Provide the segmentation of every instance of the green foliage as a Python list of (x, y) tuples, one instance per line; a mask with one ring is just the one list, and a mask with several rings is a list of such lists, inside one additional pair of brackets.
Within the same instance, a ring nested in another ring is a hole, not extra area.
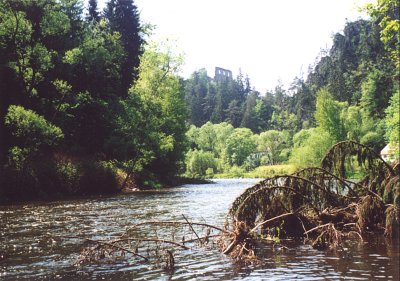
[(68, 16), (60, 10), (56, 9), (58, 10), (53, 10), (48, 13), (44, 14), (44, 15), (41, 21), (41, 29), (44, 37), (45, 36), (50, 36), (63, 35), (67, 33), (70, 29), (70, 24)]
[(375, 4), (367, 4), (363, 9), (367, 11), (370, 16), (374, 19), (381, 28), (380, 33), (380, 38), (385, 45), (385, 47), (389, 52), (393, 61), (394, 61), (398, 69), (400, 62), (399, 52), (400, 46), (400, 21), (399, 17), (400, 7), (399, 2), (395, 0), (378, 0)]
[(198, 148), (204, 151), (208, 151), (217, 154), (216, 148), (217, 138), (215, 127), (211, 122), (208, 122), (205, 124), (200, 128), (199, 129), (199, 133), (197, 138), (196, 141)]
[(215, 157), (219, 158), (223, 158), (225, 151), (227, 138), (231, 135), (234, 130), (233, 126), (229, 123), (223, 122), (219, 124), (213, 124), (210, 122), (208, 122), (199, 128), (192, 125), (186, 134), (191, 147), (199, 149), (205, 151), (209, 151), (213, 153)]
[[(385, 107), (384, 102), (387, 101), (392, 92), (394, 82), (393, 77), (396, 73), (396, 69), (393, 62), (388, 59), (388, 54), (384, 47), (379, 37), (380, 27), (368, 20), (358, 20), (354, 22), (347, 22), (342, 33), (338, 33), (334, 35), (332, 48), (327, 52), (321, 53), (320, 58), (317, 64), (312, 70), (308, 77), (307, 81), (310, 89), (315, 94), (322, 88), (326, 87), (336, 101), (346, 101), (351, 105), (356, 105), (360, 103), (362, 87), (369, 89), (369, 94), (378, 98), (376, 102), (379, 104), (375, 113), (381, 116)], [(377, 88), (377, 92), (373, 93), (373, 88)]]
[(263, 163), (266, 163), (268, 160), (263, 157), (265, 157), (265, 153), (252, 153), (246, 158), (243, 164), (243, 168), (244, 167), (246, 171), (250, 171), (258, 167)]
[(241, 166), (244, 162), (247, 157), (255, 150), (256, 146), (256, 142), (252, 133), (250, 129), (244, 128), (238, 128), (233, 131), (233, 133), (227, 138), (226, 143), (225, 154), (227, 162), (228, 163), (233, 166), (234, 165)]
[(369, 118), (376, 116), (378, 107), (377, 100), (378, 102), (378, 97), (374, 96), (378, 94), (377, 89), (377, 81), (379, 78), (380, 74), (377, 70), (373, 72), (369, 73), (365, 81), (362, 83), (361, 88), (362, 96), (361, 94), (360, 104), (363, 111), (365, 117), (371, 117)]
[(213, 153), (206, 151), (196, 150), (192, 150), (187, 153), (186, 158), (186, 172), (189, 176), (197, 178), (198, 177), (204, 178), (205, 177), (211, 177), (214, 173), (214, 172), (218, 170), (218, 161), (214, 157)]
[(253, 91), (248, 94), (244, 106), (244, 110), (243, 117), (241, 123), (241, 127), (245, 127), (250, 129), (254, 132), (257, 132), (258, 128), (256, 110), (257, 101), (259, 97), (259, 93), (255, 91)]
[(247, 107), (252, 110), (255, 102), (246, 101), (250, 92), (250, 87), (248, 78), (244, 79), (242, 74), (240, 73), (237, 79), (228, 78), (226, 79), (217, 79), (219, 78), (209, 79), (206, 69), (200, 69), (192, 74), (190, 78), (185, 81), (184, 86), (184, 94), (189, 113), (189, 119), (191, 124), (199, 127), (210, 121), (215, 124), (223, 122), (227, 122), (235, 127), (240, 126), (243, 122), (243, 116), (248, 114), (242, 110)]
[[(307, 130), (305, 133), (303, 130), (296, 134), (295, 137), (298, 141), (296, 142), (291, 154), (289, 161), (292, 164), (298, 167), (314, 166), (318, 166), (320, 162), (329, 148), (336, 142), (326, 131), (319, 129), (312, 128)], [(300, 135), (304, 136), (304, 139), (300, 139)]]
[(57, 145), (62, 140), (64, 136), (60, 128), (46, 121), (44, 117), (40, 116), (31, 110), (24, 109), (22, 106), (11, 105), (5, 118), (5, 124), (10, 130), (12, 134), (22, 146), (34, 150), (36, 150), (42, 147), (51, 147)]
[(258, 151), (266, 153), (268, 157), (268, 162), (262, 164), (271, 164), (273, 165), (277, 163), (281, 162), (280, 155), (282, 151), (287, 145), (289, 142), (289, 135), (287, 131), (280, 131), (272, 130), (261, 133), (258, 139)]
[(293, 142), (293, 147), (296, 148), (304, 146), (307, 144), (307, 141), (313, 133), (315, 129), (316, 128), (311, 128), (307, 129), (303, 129), (298, 132), (294, 135), (292, 140)]
[[(15, 1), (7, 0), (0, 3), (0, 92), (6, 94), (1, 96), (0, 109), (0, 130), (2, 137), (0, 148), (0, 162), (2, 178), (7, 180), (7, 184), (0, 183), (0, 192), (11, 198), (14, 187), (15, 195), (71, 194), (83, 192), (83, 183), (99, 187), (84, 191), (88, 193), (108, 190), (96, 178), (115, 187), (111, 175), (116, 171), (94, 163), (92, 177), (88, 162), (97, 163), (99, 159), (112, 159), (122, 140), (117, 143), (114, 132), (130, 132), (120, 121), (124, 115), (128, 87), (133, 81), (134, 67), (138, 66), (142, 43), (139, 23), (135, 7), (126, 1), (117, 1), (114, 12), (125, 14), (120, 17), (84, 21), (83, 12), (83, 0), (54, 1), (34, 0)], [(132, 158), (122, 158), (121, 164), (135, 162), (142, 162), (134, 160), (136, 150), (150, 158), (154, 148), (149, 146), (144, 149), (139, 146), (134, 148), (130, 147), (133, 151)], [(54, 158), (56, 149), (75, 160), (61, 160)], [(171, 140), (167, 135), (164, 139), (163, 149), (169, 150)], [(92, 16), (95, 14), (96, 1), (91, 1)], [(131, 21), (136, 16), (136, 26)], [(132, 26), (138, 29), (132, 34)], [(131, 44), (135, 40), (136, 48)], [(181, 132), (185, 130), (183, 125)]]
[(15, 146), (16, 147), (12, 147), (9, 151), (8, 160), (8, 166), (15, 170), (16, 171), (23, 171), (23, 170), (27, 164), (28, 157), (30, 152), (28, 148), (22, 148)]
[(76, 164), (69, 160), (65, 159), (61, 159), (60, 161), (57, 161), (55, 167), (57, 176), (58, 176), (60, 186), (60, 190), (65, 192), (66, 193), (76, 193), (79, 188), (79, 182), (81, 174), (81, 172), (79, 168)]
[(38, 94), (38, 89), (39, 83), (44, 82), (50, 70), (55, 67), (54, 61), (58, 54), (59, 47), (53, 44), (54, 40), (67, 35), (71, 28), (68, 16), (62, 9), (62, 5), (55, 1), (38, 1), (28, 0), (23, 2), (7, 1), (2, 1), (0, 4), (0, 35), (0, 44), (1, 52), (4, 56), (6, 65), (15, 72), (22, 87), (24, 94), (28, 96), (34, 96)]
[(345, 130), (347, 131), (347, 138), (351, 140), (353, 140), (359, 142), (365, 132), (365, 121), (370, 119), (368, 118), (364, 118), (362, 110), (359, 106), (349, 106), (345, 112), (343, 112)]
[(295, 114), (285, 110), (285, 111), (278, 112), (274, 112), (271, 118), (271, 127), (275, 129), (275, 130), (279, 130), (283, 131), (284, 130), (288, 131), (295, 132), (299, 126), (298, 125), (298, 120)]
[(400, 92), (398, 89), (393, 95), (390, 100), (390, 104), (389, 106), (385, 111), (386, 115), (385, 120), (385, 126), (386, 130), (385, 135), (386, 139), (397, 148), (400, 142)]
[(347, 107), (346, 103), (341, 103), (334, 100), (332, 96), (327, 89), (321, 89), (318, 93), (316, 104), (315, 118), (319, 127), (326, 132), (337, 142), (345, 139), (346, 135), (344, 121), (342, 118), (342, 111)]
[(213, 168), (209, 168), (207, 169), (205, 174), (206, 178), (210, 179), (214, 177), (214, 170)]
[(122, 92), (126, 92), (129, 88), (132, 82), (132, 79), (137, 80), (139, 73), (140, 57), (143, 53), (144, 49), (143, 48), (144, 42), (143, 35), (141, 32), (142, 27), (140, 25), (139, 12), (133, 0), (109, 0), (104, 11), (104, 16), (108, 23), (110, 30), (114, 33), (120, 34), (121, 43), (126, 54), (125, 60), (121, 66), (121, 76)]
[(360, 140), (360, 143), (373, 148), (379, 148), (375, 150), (379, 151), (377, 150), (382, 147), (381, 143), (382, 144), (384, 140), (383, 135), (377, 132), (369, 131), (371, 132), (367, 132)]
[(292, 174), (296, 171), (296, 167), (295, 166), (290, 164), (285, 164), (287, 165), (275, 165), (261, 166), (256, 168), (252, 171), (246, 174), (247, 177), (254, 178), (267, 178), (276, 176), (281, 175), (287, 175)]
[(229, 169), (229, 173), (230, 177), (236, 178), (240, 178), (244, 176), (245, 172), (246, 171), (242, 168), (236, 165), (234, 165)]
[[(141, 157), (146, 163), (146, 169), (157, 174), (161, 179), (166, 180), (174, 176), (182, 167), (186, 145), (186, 128), (185, 124), (186, 116), (186, 110), (183, 96), (180, 90), (180, 82), (177, 74), (183, 62), (182, 56), (173, 53), (172, 45), (168, 42), (150, 43), (142, 56), (139, 68), (139, 78), (130, 90), (128, 100), (132, 104), (127, 108), (128, 112), (132, 117), (122, 122), (124, 128), (128, 128), (131, 132), (133, 147), (143, 147), (139, 157), (132, 157), (138, 161)], [(139, 130), (140, 134), (134, 131)], [(132, 125), (131, 121), (135, 121)]]
[(122, 88), (121, 82), (121, 75), (122, 67), (125, 57), (125, 52), (121, 43), (121, 35), (116, 32), (110, 33), (107, 28), (107, 24), (105, 20), (101, 20), (98, 24), (88, 26), (81, 44), (77, 47), (67, 51), (63, 59), (63, 62), (70, 65), (73, 76), (73, 86), (77, 87), (79, 91), (86, 90), (93, 96), (107, 100), (116, 95), (126, 95)]

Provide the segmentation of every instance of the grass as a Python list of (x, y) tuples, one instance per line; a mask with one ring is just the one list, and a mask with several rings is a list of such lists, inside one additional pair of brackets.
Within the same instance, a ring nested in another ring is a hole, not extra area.
[(246, 177), (257, 178), (266, 178), (275, 176), (280, 175), (286, 175), (294, 173), (297, 169), (296, 166), (289, 164), (280, 164), (282, 165), (278, 165), (262, 166), (258, 167), (252, 171), (246, 173)]
[(266, 178), (275, 176), (280, 175), (290, 174), (294, 173), (297, 169), (295, 165), (285, 164), (278, 165), (262, 166), (258, 167), (252, 171), (247, 172), (243, 169), (238, 167), (234, 167), (228, 172), (215, 174), (213, 178)]

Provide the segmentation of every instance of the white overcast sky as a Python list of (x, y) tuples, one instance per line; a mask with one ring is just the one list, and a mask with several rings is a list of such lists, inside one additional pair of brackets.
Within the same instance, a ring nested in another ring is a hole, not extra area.
[[(206, 67), (209, 76), (213, 77), (216, 66), (232, 70), (235, 78), (240, 68), (243, 74), (248, 74), (251, 84), (262, 93), (274, 88), (279, 78), (287, 87), (302, 71), (306, 74), (309, 65), (314, 63), (321, 49), (331, 48), (332, 40), (332, 35), (343, 30), (346, 20), (351, 21), (365, 16), (357, 11), (356, 7), (372, 1), (370, 0), (237, 0), (135, 0), (142, 21), (156, 25), (156, 29), (153, 36), (154, 39), (171, 37), (177, 40), (178, 52), (185, 54), (185, 61), (182, 76), (186, 78), (194, 71)], [(99, 6), (103, 7), (106, 0), (99, 0)]]

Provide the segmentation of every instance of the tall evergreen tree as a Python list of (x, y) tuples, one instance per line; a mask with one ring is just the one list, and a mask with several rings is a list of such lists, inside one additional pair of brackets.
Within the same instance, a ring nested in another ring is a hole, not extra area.
[(97, 22), (100, 18), (100, 14), (97, 9), (98, 9), (97, 4), (98, 4), (97, 0), (89, 0), (89, 4), (88, 11), (87, 19), (88, 21), (92, 21)]
[(121, 36), (121, 40), (127, 55), (125, 62), (122, 68), (122, 83), (125, 90), (123, 94), (126, 94), (128, 89), (132, 83), (132, 79), (136, 79), (138, 75), (137, 69), (140, 61), (140, 56), (143, 52), (143, 46), (144, 40), (141, 34), (141, 28), (139, 18), (139, 14), (136, 6), (132, 0), (110, 0), (107, 4), (104, 13), (105, 17), (108, 21), (111, 29), (113, 31), (119, 32)]
[(241, 126), (244, 127), (249, 128), (254, 132), (258, 132), (258, 128), (256, 112), (255, 108), (259, 97), (259, 93), (255, 91), (254, 91), (248, 94), (244, 107), (243, 118), (242, 117)]

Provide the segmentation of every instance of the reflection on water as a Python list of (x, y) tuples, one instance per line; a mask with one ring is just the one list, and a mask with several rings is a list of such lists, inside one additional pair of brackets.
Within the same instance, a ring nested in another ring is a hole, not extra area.
[(254, 184), (258, 180), (240, 179), (216, 180), (214, 184), (202, 185), (189, 185), (161, 191), (141, 192), (104, 198), (94, 198), (0, 207), (0, 280), (94, 280), (98, 279), (115, 280), (294, 280), (399, 280), (399, 245), (387, 245), (382, 238), (374, 238), (335, 252), (320, 252), (300, 243), (294, 243), (287, 249), (267, 246), (262, 249), (265, 262), (261, 265), (253, 266), (235, 264), (217, 251), (194, 250), (181, 252), (176, 255), (176, 268), (173, 276), (167, 276), (161, 270), (148, 265), (131, 264), (125, 261), (117, 264), (105, 264), (76, 268), (72, 265), (85, 243), (83, 238), (106, 239), (120, 235), (129, 225), (148, 220), (182, 220), (182, 214), (195, 221), (201, 220), (216, 225), (223, 225), (225, 215), (232, 200), (246, 188)]

